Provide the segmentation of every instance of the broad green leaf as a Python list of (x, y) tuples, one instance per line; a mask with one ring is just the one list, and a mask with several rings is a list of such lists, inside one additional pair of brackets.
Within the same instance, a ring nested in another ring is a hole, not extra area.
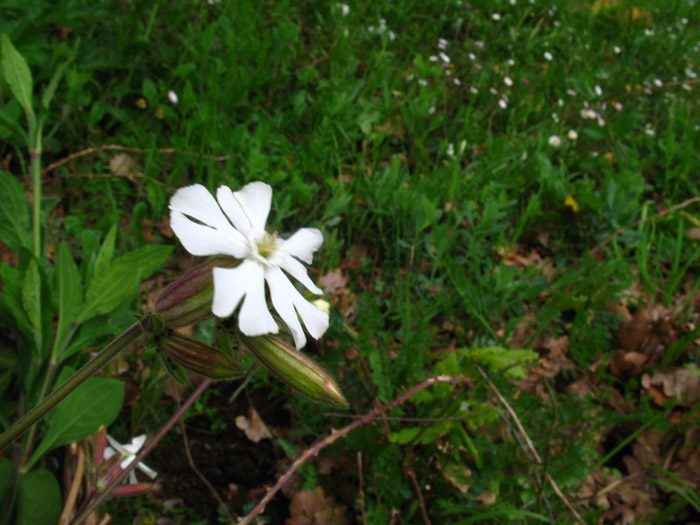
[(138, 268), (141, 279), (146, 279), (157, 270), (163, 267), (163, 265), (172, 251), (172, 246), (149, 245), (144, 247), (134, 250), (118, 258), (113, 262), (116, 264), (125, 264), (132, 265)]
[(94, 277), (88, 287), (85, 302), (76, 322), (81, 323), (96, 316), (107, 314), (135, 293), (139, 282), (139, 277), (138, 267), (128, 264), (111, 265), (111, 266)]
[(53, 99), (54, 95), (59, 83), (63, 76), (67, 67), (71, 64), (73, 58), (71, 57), (58, 67), (54, 73), (49, 84), (44, 92), (42, 96), (42, 106), (46, 109), (48, 109), (51, 101)]
[(2, 279), (3, 290), (0, 294), (0, 308), (12, 316), (20, 329), (27, 334), (32, 334), (32, 328), (22, 304), (22, 288), (23, 280), (21, 272), (5, 263), (0, 263), (0, 279)]
[(0, 502), (4, 501), (4, 496), (7, 490), (11, 487), (14, 474), (14, 464), (9, 458), (5, 457), (0, 457)]
[(33, 82), (31, 72), (25, 59), (14, 47), (8, 36), (3, 33), (1, 37), (2, 48), (0, 61), (0, 65), (4, 77), (13, 94), (23, 108), (27, 113), (32, 112), (32, 102)]
[(0, 170), (0, 213), (0, 237), (16, 254), (22, 246), (31, 249), (32, 242), (31, 237), (31, 224), (28, 200), (26, 196), (24, 188), (17, 178), (10, 174)]
[[(48, 428), (46, 435), (32, 455), (27, 468), (31, 467), (43, 454), (56, 447), (81, 440), (97, 431), (101, 425), (107, 426), (115, 420), (121, 408), (124, 395), (124, 384), (120, 381), (112, 378), (100, 377), (91, 377), (78, 387), (51, 412), (45, 418)], [(60, 377), (57, 385), (61, 384)]]
[(393, 443), (401, 444), (401, 445), (409, 443), (414, 440), (419, 433), (422, 429), (422, 427), (406, 427), (397, 432), (392, 432), (390, 438)]
[(55, 477), (50, 471), (41, 469), (30, 472), (20, 480), (18, 495), (18, 502), (17, 525), (54, 525), (58, 520), (62, 507), (61, 491), (58, 482)]
[(42, 327), (42, 316), (41, 277), (38, 265), (36, 259), (32, 258), (25, 272), (22, 290), (22, 302), (24, 309), (33, 328), (35, 342), (38, 351), (41, 352), (43, 348)]
[(77, 266), (73, 259), (68, 245), (65, 242), (60, 245), (57, 260), (57, 274), (59, 297), (59, 316), (54, 349), (55, 352), (62, 348), (68, 342), (63, 340), (69, 332), (71, 326), (76, 320), (82, 308), (82, 286), (80, 274)]
[(536, 352), (524, 349), (507, 349), (496, 347), (481, 348), (466, 350), (466, 355), (469, 355), (479, 363), (487, 366), (491, 369), (496, 372), (503, 370), (506, 377), (516, 378), (522, 378), (525, 374), (525, 367), (529, 361), (535, 361), (539, 356)]

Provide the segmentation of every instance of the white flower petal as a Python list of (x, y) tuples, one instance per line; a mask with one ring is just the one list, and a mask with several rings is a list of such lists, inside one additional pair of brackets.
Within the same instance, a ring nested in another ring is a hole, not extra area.
[(219, 204), (231, 221), (236, 229), (247, 236), (253, 233), (260, 234), (264, 232), (266, 221), (270, 210), (272, 197), (272, 189), (268, 184), (261, 182), (253, 182), (243, 187), (240, 191), (234, 192), (226, 186), (220, 186), (217, 191), (217, 199)]
[(127, 455), (129, 456), (125, 457), (120, 464), (121, 468), (125, 470), (135, 459), (135, 455)]
[(146, 435), (144, 433), (143, 435), (137, 436), (132, 439), (130, 444), (125, 446), (126, 449), (135, 454), (142, 448), (145, 443), (146, 439)]
[(329, 324), (329, 316), (304, 298), (291, 283), (279, 268), (271, 268), (266, 274), (273, 305), (293, 335), (297, 349), (301, 349), (306, 343), (306, 339), (297, 316), (297, 311), (307, 329), (312, 336), (317, 339), (321, 337), (327, 329)]
[(321, 289), (317, 287), (309, 277), (306, 268), (298, 261), (288, 254), (280, 253), (278, 257), (279, 266), (303, 285), (312, 292), (318, 295), (323, 293)]
[(139, 463), (137, 467), (137, 468), (143, 472), (152, 479), (155, 479), (157, 476), (157, 472), (152, 469), (145, 464), (143, 463)]
[(119, 453), (110, 447), (106, 447), (104, 450), (103, 456), (105, 460), (108, 460), (115, 455)]
[(214, 294), (212, 306), (212, 312), (219, 317), (227, 317), (231, 315), (241, 301), (244, 300), (239, 313), (239, 327), (244, 334), (252, 336), (278, 332), (278, 328), (265, 303), (264, 271), (261, 265), (255, 261), (245, 260), (238, 267), (230, 269), (224, 268), (214, 268), (213, 272), (214, 284)]
[(308, 264), (311, 264), (314, 252), (318, 250), (323, 241), (323, 236), (319, 229), (313, 228), (302, 228), (295, 233), (289, 238), (280, 242), (280, 250), (300, 259)]
[(211, 193), (204, 186), (197, 184), (181, 188), (171, 197), (169, 205), (170, 210), (179, 212), (183, 214), (187, 215), (208, 226), (221, 230), (231, 229), (231, 226), (219, 207)]
[(242, 236), (229, 223), (226, 230), (215, 229), (195, 222), (189, 219), (181, 212), (174, 210), (171, 211), (170, 224), (171, 228), (187, 251), (193, 255), (202, 256), (222, 254), (240, 258), (247, 254), (247, 244)]

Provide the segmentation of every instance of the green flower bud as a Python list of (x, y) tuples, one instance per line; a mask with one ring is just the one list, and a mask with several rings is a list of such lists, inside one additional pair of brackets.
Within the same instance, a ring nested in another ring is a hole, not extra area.
[(196, 373), (216, 380), (229, 379), (235, 379), (245, 375), (246, 369), (235, 362), (220, 350), (189, 337), (174, 332), (157, 338), (156, 349), (165, 356), (167, 365), (167, 358), (171, 359), (184, 368)]
[(350, 406), (344, 397), (338, 384), (332, 376), (322, 367), (310, 358), (276, 336), (269, 335), (250, 337), (238, 332), (239, 339), (268, 369), (284, 382), (312, 400), (323, 402), (342, 409), (346, 409)]
[(203, 264), (188, 271), (179, 279), (163, 291), (157, 300), (154, 309), (165, 325), (175, 328), (194, 324), (212, 316), (213, 282), (212, 270), (216, 267), (229, 268), (236, 266), (241, 262), (230, 257), (213, 257)]

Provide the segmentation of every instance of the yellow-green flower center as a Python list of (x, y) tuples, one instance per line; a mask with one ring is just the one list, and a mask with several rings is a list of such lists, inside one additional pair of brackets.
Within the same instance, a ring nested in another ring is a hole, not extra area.
[(274, 252), (278, 249), (277, 242), (277, 233), (270, 234), (266, 232), (260, 240), (258, 241), (257, 246), (259, 255), (265, 259), (269, 259)]

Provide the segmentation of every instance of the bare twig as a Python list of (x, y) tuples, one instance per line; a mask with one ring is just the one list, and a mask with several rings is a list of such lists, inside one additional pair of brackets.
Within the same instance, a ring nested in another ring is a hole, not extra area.
[(77, 449), (77, 460), (76, 467), (72, 482), (62, 512), (58, 521), (59, 525), (67, 525), (74, 510), (76, 500), (83, 476), (84, 466), (84, 454), (83, 447), (79, 444), (74, 444)]
[(422, 516), (425, 524), (427, 525), (431, 525), (430, 519), (428, 517), (424, 499), (417, 480), (414, 470), (409, 466), (406, 471), (412, 481), (418, 497)]
[(195, 465), (191, 452), (184, 422), (182, 417), (179, 420), (179, 424), (183, 438), (184, 446), (188, 462), (191, 468), (199, 478), (208, 488), (224, 511), (229, 521), (232, 522), (233, 518), (230, 514), (226, 505), (219, 495), (214, 487)]
[[(477, 365), (478, 370), (491, 389), (493, 391), (512, 419), (526, 443), (530, 452), (540, 466), (543, 464), (542, 460), (534, 446), (529, 436), (525, 431), (517, 415), (481, 367)], [(563, 493), (549, 473), (545, 471), (545, 475), (555, 493), (566, 506), (579, 523), (585, 524), (582, 518)]]
[(470, 384), (473, 380), (464, 376), (454, 376), (441, 375), (432, 377), (420, 383), (388, 403), (374, 408), (362, 418), (339, 430), (333, 430), (330, 435), (303, 452), (291, 465), (288, 469), (278, 480), (251, 512), (244, 518), (239, 521), (238, 525), (248, 525), (258, 515), (263, 511), (269, 502), (284, 484), (309, 457), (315, 456), (324, 448), (354, 430), (367, 424), (379, 415), (383, 414), (392, 408), (403, 403), (416, 393), (428, 387), (438, 383), (463, 383)]
[(362, 519), (362, 523), (365, 525), (367, 524), (366, 517), (365, 503), (364, 496), (363, 482), (362, 467), (362, 453), (358, 451), (357, 455), (358, 467), (358, 471), (359, 495), (361, 511)]

